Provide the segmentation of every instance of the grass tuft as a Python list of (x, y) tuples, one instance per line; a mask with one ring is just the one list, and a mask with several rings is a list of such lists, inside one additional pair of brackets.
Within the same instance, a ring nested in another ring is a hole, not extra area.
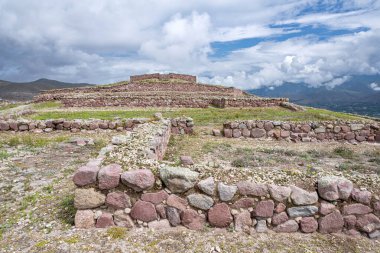
[(338, 147), (333, 150), (333, 153), (336, 155), (338, 155), (342, 157), (342, 158), (351, 159), (354, 157), (354, 152), (350, 149), (346, 147), (340, 146), (342, 147)]
[(70, 225), (74, 225), (74, 221), (76, 210), (74, 206), (74, 194), (69, 194), (71, 195), (64, 196), (60, 203), (60, 205), (59, 210), (60, 210), (58, 215), (61, 220), (65, 223)]
[(107, 229), (107, 235), (113, 239), (124, 239), (126, 237), (127, 233), (127, 229), (122, 227), (112, 227)]

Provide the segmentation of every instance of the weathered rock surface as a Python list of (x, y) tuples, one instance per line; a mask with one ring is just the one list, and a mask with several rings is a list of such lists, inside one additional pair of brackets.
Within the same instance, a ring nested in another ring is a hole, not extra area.
[(215, 194), (215, 182), (213, 177), (209, 177), (203, 180), (199, 181), (197, 185), (200, 190), (209, 195), (212, 196)]
[(134, 227), (134, 223), (131, 217), (122, 210), (117, 210), (114, 214), (114, 223), (118, 226), (129, 228), (133, 228)]
[(120, 179), (120, 175), (122, 171), (122, 169), (120, 165), (116, 164), (110, 164), (100, 169), (98, 175), (98, 180), (99, 182), (98, 187), (103, 190), (106, 189), (110, 189), (115, 188), (119, 185)]
[(224, 203), (218, 203), (208, 211), (208, 219), (211, 225), (217, 227), (226, 227), (230, 225), (230, 224), (233, 220), (230, 209), (228, 205)]
[(214, 204), (214, 200), (210, 197), (206, 195), (200, 194), (192, 194), (187, 196), (187, 199), (190, 205), (194, 207), (202, 210), (206, 210), (210, 209), (213, 205)]
[(317, 213), (318, 211), (318, 207), (316, 206), (301, 206), (297, 207), (292, 207), (287, 209), (287, 214), (288, 212), (289, 217), (293, 218), (296, 217), (302, 217), (311, 216)]
[(318, 227), (318, 223), (316, 219), (313, 217), (303, 217), (300, 221), (300, 230), (305, 233), (312, 233), (316, 231), (317, 231)]
[(166, 229), (170, 228), (170, 224), (168, 220), (164, 219), (163, 219), (158, 221), (159, 220), (152, 221), (148, 223), (148, 228), (157, 230)]
[(79, 168), (76, 172), (73, 177), (73, 181), (75, 184), (76, 185), (80, 187), (96, 183), (98, 171), (99, 171), (99, 167), (95, 166), (91, 166), (86, 165), (88, 166), (83, 166)]
[(152, 193), (145, 193), (141, 195), (141, 200), (145, 201), (150, 202), (156, 205), (163, 202), (164, 201), (169, 197), (169, 195), (166, 191), (162, 190), (161, 191)]
[(157, 219), (157, 215), (155, 207), (152, 203), (140, 200), (138, 200), (134, 205), (132, 208), (130, 215), (133, 219), (135, 219), (146, 222), (149, 222)]
[(358, 203), (354, 204), (351, 204), (343, 207), (343, 215), (359, 215), (366, 214), (372, 212), (372, 209), (369, 207), (365, 205)]
[(176, 193), (181, 193), (186, 191), (193, 187), (194, 187), (195, 183), (198, 178), (199, 173), (192, 171), (191, 170), (187, 168), (177, 167), (164, 167), (160, 169), (160, 177), (164, 183), (170, 190), (171, 192)]
[(92, 210), (78, 210), (75, 215), (75, 227), (78, 228), (86, 229), (91, 228), (95, 226), (94, 214)]
[(370, 204), (372, 195), (371, 192), (367, 191), (362, 191), (358, 189), (354, 188), (352, 192), (352, 199), (353, 199), (358, 202), (363, 204), (368, 205)]
[(370, 233), (378, 229), (380, 229), (380, 219), (373, 214), (371, 213), (369, 214), (363, 215), (358, 217), (357, 220), (356, 225), (359, 230), (368, 233)]
[(266, 184), (259, 184), (249, 181), (241, 181), (236, 184), (241, 195), (252, 196), (258, 197), (265, 196), (269, 193), (268, 190), (268, 188)]
[(151, 170), (147, 169), (141, 169), (137, 170), (129, 171), (122, 173), (121, 178), (122, 183), (133, 189), (138, 192), (149, 189), (153, 186), (155, 182), (155, 178)]
[(113, 219), (113, 215), (111, 213), (105, 212), (103, 213), (102, 213), (100, 217), (97, 219), (95, 227), (96, 226), (98, 228), (104, 228), (108, 227), (113, 226), (115, 225)]
[(82, 188), (77, 188), (75, 191), (74, 204), (75, 208), (80, 209), (89, 209), (101, 206), (105, 203), (105, 195), (99, 192), (95, 191), (95, 189), (93, 188), (84, 189)]
[(189, 156), (180, 156), (180, 161), (182, 165), (193, 165), (194, 163), (191, 157)]
[(218, 189), (219, 197), (221, 201), (228, 201), (232, 200), (234, 196), (237, 191), (237, 186), (233, 185), (227, 185), (221, 182), (219, 183), (218, 184)]
[(126, 193), (118, 191), (119, 192), (109, 192), (111, 193), (107, 194), (106, 201), (105, 201), (107, 206), (116, 209), (123, 209), (131, 207), (131, 202), (129, 197)]
[(176, 208), (172, 207), (166, 207), (166, 216), (171, 226), (175, 227), (179, 225), (180, 225), (181, 221), (180, 215), (180, 211)]
[(273, 229), (275, 232), (282, 233), (288, 233), (295, 232), (297, 231), (299, 227), (298, 223), (294, 220), (289, 220), (277, 226)]
[(340, 232), (342, 229), (344, 225), (344, 221), (342, 216), (339, 211), (335, 211), (325, 216), (320, 218), (318, 224), (319, 222), (319, 232), (324, 233), (333, 233)]
[(273, 200), (264, 200), (266, 201), (261, 201), (256, 205), (255, 212), (254, 211), (255, 216), (265, 218), (269, 218), (273, 216), (274, 207), (274, 203)]
[(240, 213), (235, 216), (235, 230), (238, 231), (248, 231), (252, 224), (252, 221), (250, 212), (246, 210), (244, 210), (244, 211)]
[(347, 200), (350, 196), (353, 189), (353, 185), (352, 182), (346, 179), (341, 177), (331, 176), (326, 176), (319, 179), (318, 180), (318, 192), (321, 197), (322, 198), (329, 201), (332, 201), (340, 199)]
[(286, 212), (282, 212), (278, 214), (275, 214), (272, 218), (272, 224), (274, 225), (278, 225), (283, 223), (289, 220), (288, 215), (287, 216)]
[(290, 196), (292, 201), (295, 205), (310, 205), (314, 204), (318, 202), (318, 194), (315, 192), (309, 192), (304, 190), (300, 188), (295, 186), (291, 186), (291, 188), (292, 192)]
[(181, 223), (186, 227), (189, 229), (194, 230), (200, 230), (204, 228), (205, 222), (205, 218), (199, 215), (198, 214), (195, 210), (189, 209), (185, 210), (181, 213)]
[(291, 193), (291, 189), (290, 187), (274, 185), (272, 184), (270, 185), (268, 185), (268, 189), (271, 196), (275, 201), (282, 202), (286, 201), (289, 197)]
[(188, 203), (187, 200), (176, 195), (172, 194), (168, 197), (167, 201), (167, 205), (173, 207), (174, 207), (182, 211), (186, 210), (187, 208)]

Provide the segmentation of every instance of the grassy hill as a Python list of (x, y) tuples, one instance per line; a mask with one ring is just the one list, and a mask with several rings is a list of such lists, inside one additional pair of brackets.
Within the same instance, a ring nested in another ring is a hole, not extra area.
[(41, 79), (31, 82), (26, 82), (22, 83), (6, 81), (0, 80), (0, 99), (4, 100), (15, 101), (25, 101), (30, 100), (41, 91), (44, 90), (56, 89), (65, 88), (70, 88), (88, 86), (92, 84), (84, 83), (69, 83), (52, 80), (46, 79)]

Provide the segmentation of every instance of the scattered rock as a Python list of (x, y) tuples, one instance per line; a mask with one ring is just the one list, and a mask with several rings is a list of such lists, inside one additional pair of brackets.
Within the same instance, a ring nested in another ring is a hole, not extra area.
[(130, 214), (133, 219), (141, 220), (141, 221), (145, 222), (149, 222), (157, 219), (157, 215), (155, 207), (152, 203), (140, 200), (138, 200), (133, 206)]
[(210, 197), (206, 195), (200, 194), (192, 194), (187, 196), (187, 199), (190, 205), (199, 209), (206, 210), (210, 209), (213, 205), (214, 204), (214, 200)]
[(84, 188), (77, 188), (75, 191), (74, 204), (75, 208), (80, 209), (89, 209), (101, 206), (105, 203), (105, 198), (106, 198), (104, 194), (97, 192), (96, 192), (94, 188), (82, 189)]
[(232, 200), (237, 190), (237, 188), (235, 185), (231, 185), (231, 186), (225, 184), (221, 182), (219, 183), (218, 184), (218, 189), (219, 197), (221, 201), (228, 201)]
[(122, 169), (120, 165), (116, 164), (111, 164), (109, 165), (104, 167), (99, 170), (98, 177), (99, 184), (98, 186), (100, 190), (116, 188), (119, 184), (120, 180), (120, 175), (122, 171)]
[(164, 167), (160, 169), (160, 177), (164, 183), (170, 190), (171, 192), (176, 193), (181, 193), (186, 191), (193, 187), (194, 187), (195, 183), (198, 178), (199, 173), (192, 171), (191, 170), (187, 168), (177, 167)]
[(211, 225), (217, 227), (226, 227), (230, 225), (230, 224), (233, 220), (230, 209), (228, 205), (224, 203), (218, 203), (208, 211), (208, 219)]
[(194, 163), (191, 157), (189, 156), (180, 156), (180, 160), (181, 164), (186, 166), (187, 165), (193, 165)]
[(125, 172), (121, 175), (121, 179), (122, 183), (126, 185), (136, 191), (140, 192), (144, 190), (150, 189), (154, 185), (155, 181), (155, 178), (151, 170), (147, 169), (141, 169), (137, 170), (134, 170)]

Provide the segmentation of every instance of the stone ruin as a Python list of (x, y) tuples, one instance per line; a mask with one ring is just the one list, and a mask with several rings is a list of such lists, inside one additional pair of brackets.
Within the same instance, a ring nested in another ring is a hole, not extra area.
[(172, 227), (182, 226), (192, 230), (200, 230), (210, 227), (227, 228), (248, 233), (260, 233), (272, 231), (279, 233), (301, 232), (306, 233), (344, 233), (355, 236), (360, 235), (376, 238), (380, 236), (380, 200), (368, 190), (356, 188), (352, 182), (342, 177), (330, 176), (320, 177), (314, 186), (310, 186), (307, 190), (290, 185), (263, 184), (247, 180), (231, 184), (216, 181), (213, 177), (201, 178), (199, 173), (191, 169), (191, 159), (182, 159), (182, 166), (171, 166), (161, 162), (166, 150), (174, 123), (162, 118), (157, 121), (139, 125), (129, 134), (113, 138), (112, 144), (101, 150), (98, 157), (79, 168), (73, 176), (73, 180), (76, 186), (74, 204), (77, 210), (75, 217), (75, 227), (83, 229), (117, 226), (129, 228), (136, 228), (166, 229)]
[(150, 74), (131, 76), (130, 81), (110, 86), (101, 86), (77, 88), (58, 89), (41, 92), (34, 100), (35, 102), (52, 101), (56, 100), (61, 102), (67, 107), (93, 107), (116, 106), (141, 107), (173, 107), (206, 108), (210, 106), (219, 108), (230, 107), (261, 107), (287, 105), (288, 98), (263, 98), (252, 95), (236, 88), (204, 84), (198, 83), (195, 76), (180, 74), (157, 74)]

